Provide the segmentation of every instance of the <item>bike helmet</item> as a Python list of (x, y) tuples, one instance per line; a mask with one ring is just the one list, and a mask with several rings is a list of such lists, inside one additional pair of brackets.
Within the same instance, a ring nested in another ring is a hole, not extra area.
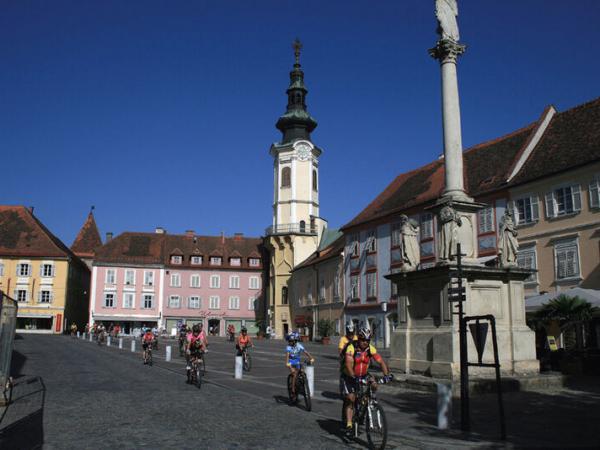
[(295, 332), (291, 332), (288, 337), (288, 340), (291, 341), (298, 341), (299, 339), (299, 333)]
[(361, 327), (363, 328), (360, 328), (357, 335), (359, 339), (362, 339), (368, 341), (371, 339), (371, 330), (365, 327)]
[(346, 325), (346, 334), (349, 334), (354, 333), (355, 329), (354, 323), (352, 322), (348, 322)]
[(241, 332), (247, 332), (247, 328), (246, 327), (242, 327), (241, 330)]
[(200, 331), (200, 326), (198, 324), (194, 324), (196, 325), (193, 325), (192, 330), (193, 333), (199, 333)]

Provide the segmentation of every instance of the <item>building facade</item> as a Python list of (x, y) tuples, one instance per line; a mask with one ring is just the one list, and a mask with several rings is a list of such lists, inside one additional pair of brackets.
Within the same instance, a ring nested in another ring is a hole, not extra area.
[(76, 323), (81, 329), (85, 323), (89, 299), (90, 272), (84, 262), (80, 259), (42, 224), (30, 209), (20, 206), (0, 206), (0, 289), (19, 302), (17, 321), (17, 330), (22, 332), (63, 333), (71, 323)]

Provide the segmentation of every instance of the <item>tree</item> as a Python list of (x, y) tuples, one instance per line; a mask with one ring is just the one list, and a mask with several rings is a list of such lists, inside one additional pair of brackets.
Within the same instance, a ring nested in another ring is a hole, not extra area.
[(329, 337), (334, 330), (335, 329), (335, 325), (333, 321), (328, 319), (322, 319), (318, 320), (318, 325), (317, 325), (320, 337)]

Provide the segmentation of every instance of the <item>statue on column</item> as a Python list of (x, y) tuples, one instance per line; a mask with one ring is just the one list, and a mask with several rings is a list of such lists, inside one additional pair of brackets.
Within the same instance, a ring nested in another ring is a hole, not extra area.
[(436, 0), (436, 9), (435, 11), (438, 22), (438, 32), (442, 40), (450, 40), (454, 42), (459, 42), (459, 33), (457, 21), (458, 12), (458, 8), (456, 0)]
[(441, 225), (440, 242), (440, 249), (439, 256), (442, 261), (448, 261), (453, 260), (457, 245), (459, 241), (458, 236), (458, 228), (463, 224), (459, 214), (455, 210), (452, 205), (452, 202), (449, 202), (440, 210), (439, 217)]
[(517, 239), (517, 234), (511, 212), (509, 208), (507, 208), (502, 219), (500, 225), (499, 236), (498, 253), (501, 267), (517, 266), (517, 258), (519, 246)]
[(400, 216), (402, 246), (401, 250), (403, 266), (402, 267), (402, 271), (411, 271), (415, 270), (420, 262), (419, 229), (420, 228), (405, 215)]

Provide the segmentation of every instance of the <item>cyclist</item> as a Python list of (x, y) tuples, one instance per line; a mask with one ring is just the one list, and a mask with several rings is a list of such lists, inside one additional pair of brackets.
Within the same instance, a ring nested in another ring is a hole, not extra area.
[[(354, 395), (358, 390), (359, 383), (363, 380), (368, 377), (368, 369), (372, 359), (376, 361), (380, 366), (384, 375), (383, 382), (388, 382), (393, 378), (384, 360), (377, 352), (376, 348), (370, 343), (371, 335), (371, 331), (367, 328), (363, 327), (358, 331), (356, 343), (351, 343), (347, 348), (344, 355), (344, 366), (343, 370), (342, 383), (344, 398), (344, 404), (346, 412), (346, 426), (345, 428), (348, 433), (352, 432), (353, 407), (356, 396)], [(372, 377), (369, 380), (374, 390), (377, 386), (376, 382)]]
[(227, 330), (228, 336), (230, 341), (233, 341), (235, 337), (235, 328), (233, 324), (229, 324), (227, 328)]
[(185, 351), (185, 347), (187, 339), (188, 329), (187, 325), (186, 324), (182, 324), (179, 330), (179, 346), (182, 352)]
[(205, 349), (206, 338), (204, 334), (201, 330), (201, 326), (199, 324), (195, 324), (192, 328), (192, 333), (188, 337), (186, 348), (187, 363), (186, 367), (187, 373), (187, 382), (189, 383), (191, 380), (191, 374), (192, 362), (198, 359), (202, 359)]
[(286, 348), (286, 366), (289, 368), (292, 375), (291, 391), (292, 395), (292, 402), (296, 397), (296, 378), (301, 366), (301, 357), (304, 352), (309, 359), (311, 364), (314, 363), (314, 359), (302, 344), (298, 343), (299, 335), (297, 332), (292, 332), (287, 336), (288, 344)]
[(143, 334), (142, 338), (143, 356), (143, 360), (144, 364), (147, 364), (147, 350), (153, 345), (155, 337), (153, 333), (152, 333), (150, 329), (147, 329), (145, 333)]
[(355, 326), (353, 322), (347, 322), (345, 330), (346, 332), (344, 336), (340, 339), (338, 347), (338, 352), (342, 361), (343, 361), (346, 349), (351, 343), (356, 343), (357, 337), (355, 333)]
[(242, 356), (242, 354), (246, 349), (248, 347), (253, 347), (252, 341), (250, 337), (247, 333), (247, 328), (242, 326), (240, 334), (236, 339), (237, 356)]
[(98, 343), (100, 344), (104, 342), (106, 329), (104, 325), (101, 323), (96, 327), (97, 339)]

